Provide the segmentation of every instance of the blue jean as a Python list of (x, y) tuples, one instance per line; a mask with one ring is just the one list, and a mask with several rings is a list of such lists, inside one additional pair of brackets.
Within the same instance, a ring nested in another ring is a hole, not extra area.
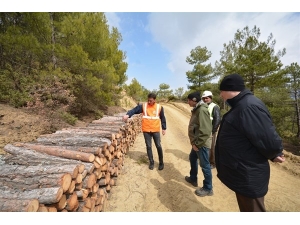
[(203, 183), (203, 188), (208, 190), (212, 190), (212, 176), (210, 164), (209, 159), (209, 148), (205, 147), (201, 147), (200, 149), (199, 147), (199, 151), (195, 151), (192, 149), (189, 155), (190, 165), (191, 169), (190, 170), (190, 179), (197, 182), (198, 168), (198, 158), (200, 162), (200, 166), (202, 170), (204, 178)]
[(159, 163), (163, 163), (163, 154), (161, 144), (160, 136), (160, 132), (143, 132), (144, 137), (147, 151), (148, 158), (150, 163), (154, 163), (152, 149), (152, 138), (153, 138), (157, 151), (159, 159)]

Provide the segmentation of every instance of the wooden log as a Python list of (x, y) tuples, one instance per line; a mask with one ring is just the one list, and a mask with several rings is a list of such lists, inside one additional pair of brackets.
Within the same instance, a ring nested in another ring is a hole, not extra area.
[(102, 149), (105, 145), (109, 145), (111, 144), (111, 140), (106, 138), (92, 137), (78, 136), (71, 136), (67, 137), (57, 137), (51, 138), (41, 137), (37, 138), (37, 142), (46, 145), (62, 145), (62, 146), (66, 145), (70, 146), (72, 145), (86, 147), (102, 147)]
[(46, 138), (50, 140), (53, 138), (53, 139), (60, 138), (66, 138), (71, 136), (77, 138), (83, 138), (81, 137), (90, 138), (105, 138), (111, 140), (115, 139), (115, 134), (107, 131), (103, 131), (99, 130), (99, 131), (92, 133), (83, 133), (85, 132), (71, 134), (65, 133), (55, 133), (42, 135), (38, 138)]
[(54, 207), (59, 211), (63, 210), (65, 207), (67, 203), (67, 198), (66, 194), (63, 194), (60, 200), (56, 203), (48, 205), (48, 207)]
[(78, 131), (79, 132), (85, 132), (102, 131), (108, 131), (112, 133), (117, 133), (123, 135), (125, 134), (126, 128), (121, 126), (90, 126), (88, 127), (82, 127), (70, 128), (66, 128), (62, 129), (62, 131), (69, 130), (74, 132)]
[(109, 173), (105, 173), (105, 176), (106, 184), (109, 184), (111, 178), (111, 174)]
[(101, 208), (101, 206), (97, 205), (96, 205), (94, 209), (94, 212), (100, 212)]
[(48, 208), (43, 204), (40, 204), (37, 212), (48, 212)]
[(83, 187), (83, 183), (82, 182), (80, 183), (75, 184), (75, 190), (78, 191), (76, 190), (81, 190)]
[(99, 124), (95, 123), (91, 123), (85, 128), (89, 129), (100, 130), (113, 130), (111, 131), (118, 130), (116, 131), (121, 130), (123, 132), (127, 132), (132, 130), (132, 126), (131, 125), (121, 124), (115, 124), (117, 125), (112, 124), (100, 123)]
[(90, 212), (90, 208), (89, 208), (85, 206), (86, 202), (79, 202), (79, 205), (77, 211), (80, 212)]
[(116, 120), (114, 121), (110, 120), (112, 121), (106, 120), (107, 121), (100, 119), (102, 120), (95, 120), (90, 123), (95, 124), (108, 124), (112, 125), (111, 124), (116, 125), (120, 125), (129, 124), (121, 120)]
[(67, 197), (67, 204), (65, 208), (69, 211), (73, 211), (77, 206), (78, 208), (78, 201), (76, 192), (73, 193), (73, 194)]
[(75, 189), (76, 181), (74, 180), (72, 180), (69, 188), (66, 192), (66, 194), (72, 194), (73, 193)]
[(0, 178), (7, 177), (13, 177), (17, 175), (28, 177), (33, 177), (37, 175), (55, 174), (57, 173), (61, 174), (64, 173), (70, 173), (72, 178), (76, 178), (78, 174), (78, 166), (76, 165), (59, 165), (61, 166), (55, 165), (38, 165), (34, 166), (14, 165), (3, 164), (1, 165), (0, 166)]
[(50, 207), (46, 206), (48, 210), (48, 212), (57, 212), (57, 208), (54, 207)]
[(50, 147), (52, 146), (38, 145), (30, 145), (25, 143), (22, 147), (25, 147), (39, 152), (48, 154), (49, 155), (56, 156), (68, 159), (72, 159), (79, 160), (86, 162), (93, 162), (95, 158), (95, 155), (93, 154), (75, 151), (59, 148), (55, 147), (55, 148)]
[(92, 188), (94, 184), (95, 184), (97, 179), (95, 174), (91, 174), (87, 176), (86, 176), (84, 180), (82, 181), (83, 187), (84, 188)]
[(95, 200), (91, 198), (87, 198), (86, 200), (85, 198), (85, 207), (89, 208), (91, 211), (95, 206)]
[(108, 169), (108, 163), (107, 163), (102, 166), (101, 167), (101, 171), (107, 171)]
[(1, 201), (0, 207), (0, 211), (3, 212), (37, 212), (39, 207), (39, 201), (36, 199), (24, 200), (10, 199), (6, 199), (0, 198), (0, 203)]
[[(82, 173), (82, 179), (84, 179), (88, 173), (87, 169), (86, 171), (85, 169)], [(93, 172), (89, 173), (90, 174)], [(93, 169), (93, 171), (94, 171), (94, 170)]]
[(29, 190), (34, 189), (41, 188), (60, 187), (64, 190), (62, 191), (65, 192), (68, 190), (71, 183), (72, 179), (71, 175), (69, 173), (65, 173), (61, 174), (57, 173), (59, 174), (44, 174), (40, 175), (36, 174), (35, 176), (29, 177), (28, 177), (21, 175), (16, 174), (15, 176), (10, 178), (8, 177), (0, 177), (0, 182), (2, 186), (6, 186), (10, 188)]
[(79, 202), (78, 200), (72, 210), (69, 211), (71, 212), (76, 212), (79, 206)]
[(102, 178), (97, 181), (97, 182), (99, 185), (100, 186), (106, 186), (107, 183), (105, 178)]
[(8, 153), (12, 154), (11, 155), (7, 155), (2, 159), (4, 160), (6, 164), (11, 163), (17, 164), (20, 165), (26, 165), (30, 166), (35, 165), (53, 165), (57, 164), (72, 165), (79, 165), (83, 164), (86, 170), (87, 169), (91, 174), (94, 168), (92, 164), (90, 163), (83, 162), (76, 160), (61, 158), (63, 157), (52, 156), (45, 153), (41, 153), (24, 147), (20, 147), (10, 144), (8, 144), (4, 146), (4, 150)]
[(112, 180), (113, 180), (113, 184), (110, 183), (111, 186), (116, 186), (117, 184), (117, 180), (118, 182), (117, 177), (113, 177)]
[(99, 158), (101, 157), (96, 156), (94, 161), (96, 161), (101, 167), (102, 165), (102, 161), (104, 161)]
[(63, 189), (58, 187), (54, 187), (56, 188), (44, 188), (28, 190), (22, 191), (24, 190), (12, 189), (13, 188), (0, 189), (0, 198), (6, 199), (10, 199), (27, 200), (36, 199), (38, 200), (40, 204), (51, 204), (56, 203), (59, 201), (63, 194)]
[(93, 173), (95, 174), (97, 179), (100, 179), (102, 177), (102, 173), (101, 168), (95, 168)]
[(82, 176), (82, 174), (78, 174), (78, 175), (75, 179), (75, 183), (81, 183), (83, 179)]
[(96, 183), (92, 186), (91, 191), (93, 193), (97, 193), (97, 192), (99, 188), (99, 184), (97, 183)]
[(101, 166), (98, 162), (94, 161), (93, 164), (95, 168), (101, 168)]
[(88, 196), (90, 192), (86, 189), (83, 189), (76, 191), (77, 197), (81, 199), (84, 199), (88, 197), (86, 196)]
[(115, 185), (115, 180), (114, 179), (110, 179), (109, 185), (111, 186), (115, 186), (116, 184)]
[[(68, 146), (61, 146), (51, 145), (52, 148), (63, 149), (69, 150), (76, 151), (98, 155), (102, 153), (102, 148), (100, 147), (91, 147), (73, 146), (74, 145)], [(42, 144), (34, 143), (23, 143), (23, 146), (28, 148), (33, 150), (36, 145), (40, 146)]]
[(122, 134), (120, 131), (114, 132), (107, 130), (94, 130), (90, 129), (82, 130), (74, 129), (76, 130), (61, 130), (57, 131), (53, 134), (47, 135), (47, 137), (58, 136), (72, 135), (77, 136), (89, 136), (93, 137), (93, 136), (105, 138), (112, 139), (119, 138), (123, 135)]

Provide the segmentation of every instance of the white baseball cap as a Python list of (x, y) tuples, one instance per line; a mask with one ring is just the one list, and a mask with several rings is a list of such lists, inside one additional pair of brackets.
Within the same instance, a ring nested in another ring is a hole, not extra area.
[(210, 91), (204, 91), (202, 95), (202, 99), (204, 97), (213, 96), (212, 92)]

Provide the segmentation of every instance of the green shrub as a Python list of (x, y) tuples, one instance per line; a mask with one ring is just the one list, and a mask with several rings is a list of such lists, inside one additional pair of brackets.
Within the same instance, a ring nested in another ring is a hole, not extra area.
[(102, 118), (104, 114), (104, 112), (100, 110), (97, 110), (95, 113), (95, 119), (97, 120)]
[(71, 114), (67, 112), (62, 112), (61, 115), (62, 120), (71, 125), (75, 125), (76, 121), (77, 121), (77, 117), (76, 117)]

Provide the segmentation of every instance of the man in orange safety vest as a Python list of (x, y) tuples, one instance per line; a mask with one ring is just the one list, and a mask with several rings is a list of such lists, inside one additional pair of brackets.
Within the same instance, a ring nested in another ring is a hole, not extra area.
[(158, 170), (164, 170), (163, 152), (161, 144), (160, 133), (161, 129), (164, 136), (166, 133), (166, 120), (163, 107), (160, 104), (156, 103), (156, 93), (149, 93), (147, 103), (139, 104), (134, 108), (130, 110), (124, 115), (123, 120), (125, 121), (129, 118), (135, 114), (143, 114), (142, 119), (142, 129), (145, 141), (147, 153), (149, 161), (149, 169), (152, 170), (154, 169), (154, 162), (152, 150), (152, 138), (153, 138), (157, 151), (159, 159), (159, 165)]

